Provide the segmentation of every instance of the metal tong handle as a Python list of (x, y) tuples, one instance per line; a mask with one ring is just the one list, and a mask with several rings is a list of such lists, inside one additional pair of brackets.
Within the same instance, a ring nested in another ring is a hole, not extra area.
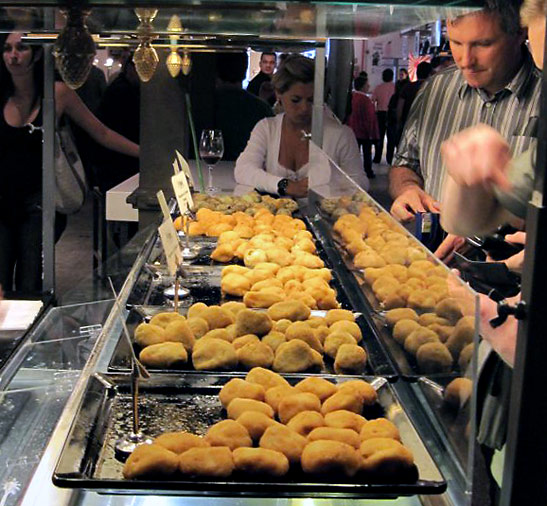
[(118, 312), (123, 329), (123, 333), (125, 337), (130, 351), (132, 362), (132, 369), (133, 371), (137, 370), (138, 376), (145, 379), (150, 378), (150, 374), (143, 364), (140, 361), (136, 355), (133, 346), (125, 321), (122, 315), (121, 307), (119, 303), (118, 296), (116, 292), (112, 281), (110, 277), (108, 277), (109, 283), (114, 296), (114, 303)]

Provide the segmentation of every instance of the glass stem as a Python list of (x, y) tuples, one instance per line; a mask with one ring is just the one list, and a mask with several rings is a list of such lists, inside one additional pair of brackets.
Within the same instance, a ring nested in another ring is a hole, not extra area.
[(210, 165), (208, 165), (208, 186), (209, 188), (213, 188), (213, 167)]

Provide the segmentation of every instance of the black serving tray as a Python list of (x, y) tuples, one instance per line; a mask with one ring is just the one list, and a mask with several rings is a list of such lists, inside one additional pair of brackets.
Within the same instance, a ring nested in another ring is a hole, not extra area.
[[(367, 363), (365, 374), (377, 376), (383, 376), (393, 381), (397, 378), (395, 370), (383, 352), (370, 337), (370, 330), (362, 315), (357, 315), (356, 322), (359, 326), (363, 335), (361, 343), (367, 353)], [(128, 343), (121, 333), (108, 366), (108, 372), (128, 372), (131, 367), (131, 356)], [(136, 306), (130, 310), (126, 323), (131, 337), (137, 325), (146, 320), (158, 312), (168, 310), (166, 307)], [(199, 374), (214, 374), (219, 371), (194, 371), (190, 358), (185, 366), (178, 369), (162, 369), (148, 368), (152, 373), (171, 374), (180, 374), (189, 371)], [(324, 354), (325, 369), (321, 371), (299, 374), (304, 376), (323, 374), (335, 375), (334, 368), (334, 360)], [(247, 372), (244, 368), (240, 368), (233, 371), (234, 375), (238, 376)], [(314, 310), (311, 315), (322, 316), (327, 312)], [(179, 309), (180, 314), (186, 314), (187, 306), (182, 305)], [(137, 344), (133, 343), (135, 354), (139, 354), (141, 349)]]
[(415, 381), (424, 376), (442, 379), (446, 377), (454, 378), (462, 375), (465, 371), (461, 372), (456, 363), (450, 373), (426, 374), (420, 370), (414, 357), (403, 349), (393, 338), (390, 331), (385, 322), (385, 311), (378, 302), (371, 289), (365, 281), (361, 270), (355, 268), (351, 258), (343, 248), (332, 236), (327, 223), (323, 219), (308, 217), (307, 221), (317, 238), (322, 244), (322, 248), (328, 256), (331, 264), (336, 266), (333, 270), (339, 277), (352, 306), (357, 310), (362, 312), (363, 317), (366, 321), (369, 329), (369, 334), (375, 338), (377, 345), (389, 357), (398, 375), (407, 381)]
[[(116, 440), (131, 429), (131, 395), (128, 375), (97, 374), (91, 376), (53, 475), (53, 481), (56, 486), (71, 488), (94, 489), (110, 493), (143, 494), (155, 493), (177, 495), (239, 496), (288, 498), (293, 497), (388, 498), (404, 495), (440, 494), (446, 490), (446, 482), (419, 437), (389, 384), (385, 378), (366, 378), (378, 391), (378, 405), (364, 415), (369, 417), (386, 416), (398, 426), (403, 442), (414, 454), (417, 473), (405, 483), (358, 483), (355, 479), (341, 479), (331, 476), (316, 477), (303, 474), (300, 469), (292, 469), (285, 478), (256, 478), (241, 474), (219, 481), (208, 479), (189, 479), (181, 475), (178, 479), (152, 480), (125, 480), (122, 476), (123, 463), (115, 458), (114, 444)], [(209, 426), (226, 417), (218, 397), (219, 390), (231, 377), (224, 375), (205, 375), (188, 374), (184, 376), (154, 375), (140, 384), (140, 416), (141, 428), (148, 436), (155, 437), (164, 432), (186, 430), (198, 434), (204, 434)], [(338, 377), (331, 380), (338, 383), (350, 378)], [(301, 379), (296, 377), (288, 380), (293, 383)]]

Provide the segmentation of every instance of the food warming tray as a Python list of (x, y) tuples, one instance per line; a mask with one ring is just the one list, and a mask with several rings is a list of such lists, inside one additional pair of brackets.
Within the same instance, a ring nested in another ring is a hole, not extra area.
[(398, 374), (403, 378), (410, 381), (415, 381), (425, 375), (432, 378), (443, 378), (449, 375), (453, 378), (460, 376), (459, 369), (455, 364), (453, 371), (449, 373), (430, 373), (426, 374), (420, 370), (414, 357), (408, 353), (392, 338), (391, 333), (385, 322), (385, 312), (378, 302), (371, 289), (365, 281), (361, 270), (355, 268), (351, 259), (345, 250), (335, 240), (327, 229), (327, 225), (319, 220), (315, 220), (308, 218), (307, 222), (320, 242), (325, 253), (329, 258), (330, 263), (337, 266), (336, 270), (340, 279), (340, 283), (344, 286), (351, 304), (355, 307), (364, 308), (363, 315), (367, 322), (370, 334), (378, 341), (379, 345), (390, 358)]
[[(413, 452), (418, 473), (418, 480), (406, 483), (358, 483), (354, 479), (340, 479), (330, 476), (315, 477), (303, 474), (300, 470), (292, 470), (283, 478), (257, 478), (240, 474), (221, 480), (188, 478), (156, 480), (125, 480), (122, 476), (123, 464), (115, 458), (114, 442), (131, 429), (130, 375), (96, 374), (91, 376), (53, 475), (53, 483), (59, 487), (96, 489), (110, 493), (155, 493), (177, 495), (207, 494), (212, 496), (297, 497), (342, 497), (351, 498), (390, 497), (419, 494), (440, 494), (446, 490), (446, 482), (420, 439), (386, 378), (367, 378), (378, 392), (378, 404), (369, 412), (362, 413), (369, 418), (385, 416), (398, 426), (404, 444)], [(204, 375), (188, 374), (182, 377), (171, 375), (154, 375), (140, 384), (140, 418), (142, 431), (153, 437), (167, 431), (187, 430), (197, 434), (204, 434), (209, 426), (226, 417), (218, 397), (221, 386), (231, 378), (225, 375)], [(339, 377), (333, 380), (339, 382), (349, 378)], [(301, 378), (290, 378), (289, 382), (294, 383)]]
[[(367, 362), (365, 374), (388, 377), (391, 381), (396, 378), (395, 369), (375, 340), (372, 339), (370, 328), (361, 314), (356, 319), (364, 338), (360, 343), (365, 349), (367, 353)], [(121, 333), (108, 367), (109, 372), (126, 372), (130, 370), (131, 356), (128, 343)], [(167, 308), (141, 307), (135, 307), (130, 311), (126, 322), (131, 337), (137, 325), (160, 310), (168, 310)], [(175, 369), (163, 369), (147, 368), (152, 372), (166, 374), (172, 373), (179, 374), (183, 372), (192, 371), (198, 374), (209, 373), (217, 371), (194, 371), (189, 356), (189, 361), (183, 368)], [(325, 369), (321, 372), (325, 374), (334, 374), (334, 360), (324, 354)], [(312, 311), (312, 315), (324, 317), (325, 311)], [(247, 371), (241, 368), (233, 372), (239, 376)], [(138, 356), (141, 348), (134, 342), (134, 349)], [(182, 307), (179, 312), (186, 314), (187, 308)], [(303, 375), (316, 375), (317, 373), (306, 373)]]

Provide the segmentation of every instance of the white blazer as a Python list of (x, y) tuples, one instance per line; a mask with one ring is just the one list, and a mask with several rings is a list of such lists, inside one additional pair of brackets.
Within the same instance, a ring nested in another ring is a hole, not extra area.
[[(282, 122), (284, 113), (271, 118), (264, 118), (255, 125), (245, 149), (237, 159), (234, 173), (235, 179), (238, 184), (250, 186), (259, 190), (276, 194), (278, 182), (284, 178), (292, 180), (297, 180), (308, 177), (310, 187), (328, 184), (331, 177), (330, 165), (320, 150), (315, 150), (310, 143), (309, 161), (296, 172), (285, 168), (279, 162), (279, 154)], [(340, 124), (332, 118), (325, 114), (323, 120), (324, 124), (323, 149), (347, 174), (357, 174), (364, 171), (357, 142), (353, 132), (349, 127)]]

